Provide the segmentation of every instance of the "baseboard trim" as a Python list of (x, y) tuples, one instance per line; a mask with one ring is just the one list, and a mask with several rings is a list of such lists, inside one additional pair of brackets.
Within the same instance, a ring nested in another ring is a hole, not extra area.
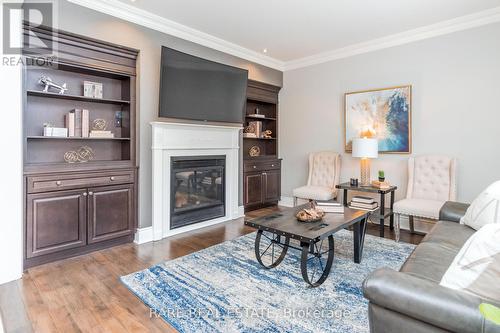
[(138, 228), (135, 234), (134, 243), (138, 244), (142, 244), (147, 243), (153, 241), (153, 229), (151, 225), (150, 227), (140, 228)]
[(245, 216), (244, 206), (239, 206), (238, 209), (238, 213), (236, 217), (234, 218), (240, 218)]
[(280, 201), (278, 203), (279, 206), (289, 207), (293, 207), (293, 198), (291, 197), (282, 196)]

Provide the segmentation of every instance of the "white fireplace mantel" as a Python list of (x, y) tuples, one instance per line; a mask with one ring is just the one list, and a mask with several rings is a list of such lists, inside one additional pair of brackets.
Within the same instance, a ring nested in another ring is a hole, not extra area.
[[(238, 126), (225, 126), (163, 122), (152, 122), (152, 205), (153, 209), (152, 220), (153, 241), (184, 232), (234, 219), (243, 216), (238, 206), (239, 182), (239, 133), (242, 127)], [(225, 173), (226, 177), (225, 200), (226, 214), (222, 217), (170, 230), (170, 179), (171, 157), (180, 156), (201, 156), (204, 155), (222, 155), (226, 156)]]

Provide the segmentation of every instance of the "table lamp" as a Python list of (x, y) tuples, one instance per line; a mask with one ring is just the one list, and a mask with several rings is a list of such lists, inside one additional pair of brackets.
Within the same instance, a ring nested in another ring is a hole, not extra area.
[(370, 158), (378, 158), (378, 140), (374, 138), (354, 138), (352, 142), (352, 156), (357, 158), (361, 158), (360, 164), (361, 168), (361, 186), (370, 186)]

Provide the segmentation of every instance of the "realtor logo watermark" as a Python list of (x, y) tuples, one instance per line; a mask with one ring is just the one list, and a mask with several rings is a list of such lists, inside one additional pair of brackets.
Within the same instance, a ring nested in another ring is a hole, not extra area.
[[(56, 48), (56, 42), (51, 38), (47, 38), (47, 31), (43, 32), (38, 29), (40, 26), (55, 27), (54, 3), (50, 1), (26, 1), (21, 3), (17, 2), (3, 2), (2, 6), (3, 18), (3, 43), (2, 48), (3, 52), (2, 65), (36, 65), (41, 66), (46, 65), (53, 61), (53, 55)], [(25, 54), (28, 57), (20, 57)]]

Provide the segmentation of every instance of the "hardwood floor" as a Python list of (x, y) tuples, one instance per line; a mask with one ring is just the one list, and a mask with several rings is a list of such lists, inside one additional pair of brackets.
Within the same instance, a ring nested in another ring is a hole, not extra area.
[[(155, 242), (138, 245), (132, 243), (57, 262), (44, 265), (29, 269), (20, 280), (5, 284), (0, 286), (0, 310), (6, 332), (158, 332), (176, 332), (160, 318), (150, 318), (150, 310), (119, 281), (119, 277), (151, 266), (160, 262), (173, 259), (252, 232), (254, 229), (244, 226), (242, 218), (225, 223)], [(421, 242), (422, 236), (402, 231), (401, 240), (415, 244)], [(247, 219), (264, 215), (280, 209), (278, 206), (247, 213)], [(378, 235), (378, 226), (368, 224), (368, 234)], [(387, 228), (385, 233), (387, 238), (394, 239), (394, 233)]]

